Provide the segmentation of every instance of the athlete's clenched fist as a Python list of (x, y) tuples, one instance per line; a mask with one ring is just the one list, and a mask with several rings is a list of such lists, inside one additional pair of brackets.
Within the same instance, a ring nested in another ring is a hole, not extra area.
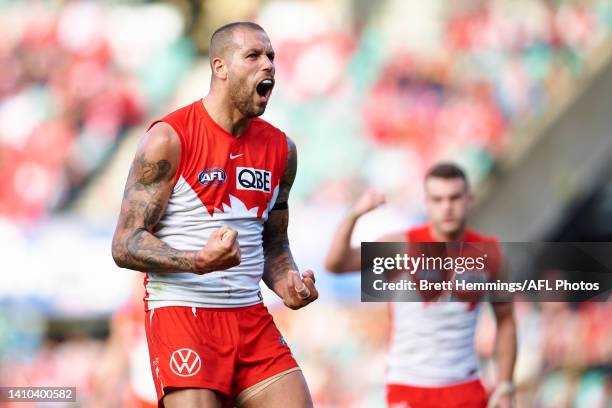
[(227, 269), (239, 265), (241, 260), (240, 249), (237, 240), (238, 232), (225, 225), (212, 233), (207, 243), (201, 250), (196, 253), (196, 266), (200, 274)]
[(305, 306), (314, 301), (318, 298), (318, 292), (315, 286), (315, 282), (314, 273), (310, 270), (305, 271), (300, 277), (299, 272), (291, 270), (287, 275), (285, 292), (283, 298), (284, 304), (288, 307), (295, 310)]
[(382, 194), (372, 189), (365, 192), (360, 196), (355, 204), (351, 209), (351, 213), (356, 217), (360, 217), (365, 214), (377, 208), (385, 203), (385, 196)]

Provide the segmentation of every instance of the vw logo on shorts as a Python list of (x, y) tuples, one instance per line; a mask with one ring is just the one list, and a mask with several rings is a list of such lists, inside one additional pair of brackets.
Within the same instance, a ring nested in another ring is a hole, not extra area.
[(184, 377), (192, 376), (198, 373), (201, 367), (201, 360), (198, 354), (194, 351), (187, 348), (182, 348), (174, 351), (170, 359), (170, 368), (173, 373), (179, 376)]

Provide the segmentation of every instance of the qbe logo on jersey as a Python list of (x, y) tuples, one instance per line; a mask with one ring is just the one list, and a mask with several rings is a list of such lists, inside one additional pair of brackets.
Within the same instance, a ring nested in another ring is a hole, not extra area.
[(201, 360), (198, 354), (194, 351), (187, 348), (182, 348), (173, 352), (170, 361), (170, 368), (173, 373), (179, 376), (184, 377), (192, 376), (198, 373), (201, 367)]
[(240, 190), (252, 190), (265, 192), (269, 193), (271, 190), (271, 172), (269, 171), (259, 169), (242, 167), (236, 167), (236, 188)]

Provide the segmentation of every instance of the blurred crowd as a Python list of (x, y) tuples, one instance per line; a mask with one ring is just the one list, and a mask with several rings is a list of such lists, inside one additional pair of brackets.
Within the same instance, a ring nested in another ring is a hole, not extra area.
[[(208, 78), (206, 48), (209, 35), (216, 26), (230, 20), (255, 20), (268, 31), (276, 51), (277, 84), (264, 118), (286, 131), (299, 147), (300, 170), (292, 192), (291, 240), (298, 262), (319, 271), (322, 299), (298, 313), (271, 306), (275, 319), (305, 371), (317, 407), (383, 407), (384, 358), (387, 339), (386, 308), (356, 303), (357, 279), (332, 280), (319, 266), (332, 228), (355, 195), (368, 184), (386, 192), (398, 205), (360, 233), (365, 240), (381, 234), (378, 225), (401, 226), (422, 220), (420, 181), (426, 169), (438, 159), (451, 158), (466, 168), (474, 184), (486, 178), (511, 142), (514, 128), (541, 119), (581, 84), (593, 56), (611, 43), (612, 5), (608, 0), (422, 1), (385, 0), (380, 2), (319, 0), (220, 2), (202, 2), (201, 16), (190, 16), (189, 1), (149, 2), (44, 1), (0, 2), (0, 237), (9, 237), (17, 255), (8, 256), (8, 270), (22, 265), (17, 256), (41, 252), (52, 261), (33, 258), (27, 263), (41, 282), (59, 275), (72, 291), (57, 291), (45, 283), (45, 300), (41, 303), (39, 289), (29, 290), (26, 273), (10, 277), (19, 288), (19, 302), (7, 307), (2, 296), (14, 289), (0, 287), (0, 385), (73, 385), (79, 388), (79, 398), (86, 406), (115, 406), (130, 399), (129, 365), (124, 359), (115, 375), (124, 382), (102, 383), (99, 365), (111, 355), (103, 327), (117, 327), (102, 297), (117, 308), (116, 275), (109, 274), (107, 285), (90, 278), (86, 288), (70, 274), (82, 273), (79, 257), (64, 263), (59, 246), (68, 242), (95, 262), (88, 271), (99, 276), (110, 256), (106, 240), (110, 239), (135, 141), (153, 118), (205, 95)], [(602, 407), (611, 399), (610, 368), (612, 357), (610, 310), (608, 303), (579, 304), (517, 304), (520, 349), (517, 370), (518, 397), (523, 407)], [(63, 330), (61, 310), (76, 310), (96, 290), (96, 314), (88, 317), (95, 331), (70, 323)], [(477, 347), (488, 379), (495, 320), (487, 313), (480, 324)], [(88, 234), (65, 233), (73, 240), (58, 240), (64, 221), (58, 215), (96, 220), (96, 227), (81, 226)], [(41, 237), (38, 225), (55, 219), (52, 231)], [(28, 230), (6, 233), (5, 224), (30, 225)], [(110, 387), (114, 401), (100, 399)], [(53, 299), (53, 292), (64, 298), (74, 292), (74, 299)], [(52, 320), (47, 310), (54, 303)]]
[[(98, 169), (107, 162), (126, 131), (141, 124), (151, 110), (165, 101), (176, 80), (176, 74), (187, 67), (190, 61), (189, 52), (181, 45), (183, 28), (180, 16), (173, 8), (162, 5), (148, 8), (143, 14), (138, 8), (126, 6), (109, 7), (97, 2), (71, 2), (64, 4), (42, 1), (26, 2), (0, 2), (0, 179), (0, 215), (21, 221), (40, 219), (53, 210), (65, 208)], [(154, 36), (131, 34), (131, 29), (145, 28), (147, 24), (154, 24), (158, 30)], [(176, 67), (169, 68), (156, 62), (164, 58), (171, 58)], [(161, 88), (154, 77), (168, 75), (166, 82)]]
[[(436, 159), (452, 157), (466, 166), (475, 181), (485, 177), (504, 150), (512, 127), (547, 112), (583, 74), (591, 53), (607, 42), (612, 26), (612, 6), (605, 0), (573, 1), (501, 1), (431, 2), (427, 5), (389, 0), (370, 5), (359, 2), (307, 1), (252, 1), (251, 7), (236, 7), (221, 3), (207, 11), (233, 19), (256, 19), (269, 33), (277, 52), (278, 85), (267, 116), (293, 137), (300, 148), (304, 173), (309, 176), (295, 187), (300, 200), (346, 198), (340, 193), (329, 194), (329, 190), (350, 192), (364, 183), (379, 182), (377, 172), (420, 176)], [(115, 147), (128, 132), (138, 130), (168, 104), (169, 96), (194, 64), (193, 50), (206, 48), (207, 37), (187, 36), (185, 10), (166, 3), (33, 2), (0, 2), (0, 176), (3, 180), (0, 192), (0, 214), (14, 219), (31, 220), (67, 206), (98, 170), (111, 159)], [(405, 178), (396, 176), (384, 181), (389, 189), (405, 190)], [(419, 30), (420, 24), (409, 17), (430, 18), (429, 27)], [(394, 24), (400, 15), (406, 17), (406, 24)], [(189, 95), (203, 95), (187, 86)], [(418, 194), (406, 191), (407, 198)], [(156, 27), (152, 36), (148, 27)]]
[[(398, 191), (405, 190), (407, 200), (418, 196), (418, 192), (411, 191), (404, 175), (419, 179), (434, 161), (450, 157), (464, 165), (475, 182), (487, 175), (507, 145), (513, 127), (540, 116), (565, 97), (564, 92), (582, 77), (589, 56), (608, 39), (612, 28), (611, 7), (607, 1), (575, 2), (534, 1), (501, 1), (430, 2), (426, 5), (396, 1), (381, 2), (368, 11), (370, 18), (354, 25), (334, 20), (334, 14), (312, 2), (266, 3), (260, 15), (261, 22), (270, 33), (279, 56), (277, 73), (279, 86), (270, 113), (296, 141), (308, 179), (298, 184), (299, 192), (307, 200), (324, 194), (324, 200), (345, 199), (337, 190), (352, 191), (364, 183)], [(417, 20), (429, 16), (435, 29), (425, 27), (421, 36), (411, 33), (425, 24)], [(286, 14), (298, 17), (287, 22)], [(427, 34), (436, 41), (426, 41)], [(329, 189), (337, 191), (330, 198)], [(310, 27), (304, 31), (295, 27)]]

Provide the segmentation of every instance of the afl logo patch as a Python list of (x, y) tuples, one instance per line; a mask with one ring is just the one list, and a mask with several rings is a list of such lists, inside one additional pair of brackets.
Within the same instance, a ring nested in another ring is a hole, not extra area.
[(220, 168), (207, 168), (198, 174), (198, 179), (199, 183), (205, 186), (215, 186), (224, 183), (226, 179), (226, 174), (224, 169)]

